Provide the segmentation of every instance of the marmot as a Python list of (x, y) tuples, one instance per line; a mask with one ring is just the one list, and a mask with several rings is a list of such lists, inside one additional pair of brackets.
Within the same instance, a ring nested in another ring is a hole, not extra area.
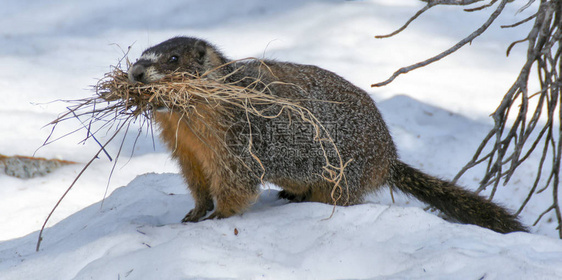
[[(315, 66), (267, 60), (261, 61), (235, 61), (227, 59), (217, 48), (204, 40), (188, 37), (175, 37), (147, 49), (128, 71), (130, 82), (152, 83), (175, 71), (202, 74), (214, 68), (214, 77), (224, 83), (232, 83), (245, 86), (258, 79), (267, 85), (269, 94), (291, 100), (313, 113), (329, 132), (343, 161), (347, 163), (344, 170), (346, 186), (337, 190), (335, 196), (343, 198), (335, 201), (337, 205), (354, 205), (362, 202), (365, 195), (388, 185), (431, 205), (458, 222), (474, 224), (502, 233), (527, 230), (512, 213), (484, 198), (451, 183), (431, 176), (409, 166), (398, 159), (396, 148), (386, 125), (374, 102), (367, 93), (334, 73)], [(274, 119), (250, 115), (238, 108), (230, 108), (228, 114), (217, 112), (212, 104), (201, 104), (192, 107), (190, 112), (179, 112), (172, 109), (160, 108), (154, 109), (154, 119), (161, 129), (161, 137), (179, 162), (184, 177), (195, 201), (195, 207), (184, 217), (183, 222), (198, 222), (214, 209), (207, 219), (224, 218), (241, 213), (256, 199), (262, 182), (272, 183), (280, 187), (279, 197), (293, 201), (312, 201), (334, 204), (334, 184), (327, 181), (321, 174), (327, 159), (337, 160), (335, 148), (320, 144), (311, 131), (309, 124), (293, 114), (284, 112)], [(251, 156), (247, 144), (252, 146)]]

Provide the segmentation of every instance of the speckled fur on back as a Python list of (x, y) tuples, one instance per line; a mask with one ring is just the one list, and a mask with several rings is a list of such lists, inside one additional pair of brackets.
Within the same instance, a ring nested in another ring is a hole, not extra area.
[[(335, 162), (339, 159), (333, 146), (315, 140), (312, 125), (286, 109), (274, 119), (248, 114), (240, 108), (231, 108), (228, 114), (218, 113), (211, 105), (196, 105), (192, 112), (183, 112), (160, 110), (155, 113), (155, 120), (161, 128), (161, 136), (177, 159), (196, 203), (195, 208), (186, 215), (183, 222), (196, 222), (205, 217), (210, 210), (216, 208), (208, 218), (223, 218), (242, 213), (257, 197), (262, 181), (274, 183), (283, 189), (278, 196), (295, 201), (312, 201), (350, 205), (361, 203), (365, 195), (387, 184), (432, 205), (460, 222), (476, 224), (500, 232), (525, 231), (524, 227), (506, 210), (464, 189), (416, 170), (398, 160), (396, 149), (385, 123), (375, 104), (366, 92), (333, 73), (315, 66), (272, 61), (235, 62), (222, 66), (229, 61), (211, 44), (195, 38), (176, 37), (146, 50), (129, 72), (132, 81), (152, 82), (173, 71), (186, 71), (199, 74), (219, 66), (221, 76), (227, 75), (225, 82), (246, 86), (259, 79), (259, 86), (267, 85), (270, 94), (290, 100), (312, 112), (324, 126), (336, 145), (343, 162), (347, 163), (345, 170), (345, 187), (338, 189), (336, 195), (342, 198), (334, 201), (334, 185), (326, 181), (322, 175), (326, 161)], [(266, 114), (280, 111), (280, 107), (268, 105), (255, 105)]]

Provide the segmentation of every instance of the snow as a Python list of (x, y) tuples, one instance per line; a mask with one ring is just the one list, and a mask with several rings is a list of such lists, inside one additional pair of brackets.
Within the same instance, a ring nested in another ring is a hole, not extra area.
[(363, 278), (390, 279), (554, 279), (562, 273), (562, 243), (547, 237), (522, 233), (502, 235), (474, 226), (460, 226), (446, 222), (417, 208), (406, 208), (376, 204), (367, 204), (337, 209), (332, 218), (328, 218), (333, 206), (316, 203), (287, 204), (276, 199), (276, 190), (266, 190), (257, 203), (243, 215), (223, 220), (215, 220), (186, 225), (176, 222), (194, 205), (182, 184), (179, 174), (142, 174), (124, 188), (120, 188), (105, 200), (101, 211), (99, 202), (67, 218), (45, 232), (46, 240), (40, 253), (34, 253), (35, 235), (4, 242), (0, 247), (4, 257), (12, 257), (2, 261), (4, 279), (77, 279), (191, 279), (208, 278), (231, 279), (358, 279)]
[[(525, 56), (525, 46), (517, 46), (506, 59), (506, 46), (528, 34), (530, 23), (511, 30), (499, 27), (527, 17), (532, 11), (517, 13), (518, 3), (512, 3), (487, 33), (451, 57), (431, 66), (403, 75), (387, 87), (372, 89), (370, 84), (384, 80), (396, 69), (433, 56), (473, 31), (476, 26), (484, 22), (491, 10), (466, 14), (453, 7), (437, 7), (423, 15), (404, 32), (390, 39), (376, 40), (372, 36), (392, 32), (424, 4), (420, 1), (373, 0), (369, 1), (255, 0), (233, 1), (73, 1), (6, 0), (0, 13), (0, 86), (3, 90), (0, 105), (0, 153), (7, 155), (30, 155), (76, 161), (80, 164), (66, 166), (47, 176), (24, 180), (0, 175), (0, 279), (200, 279), (204, 278), (287, 279), (562, 279), (562, 246), (549, 213), (530, 233), (500, 234), (471, 225), (453, 224), (423, 210), (423, 204), (399, 195), (394, 205), (387, 190), (369, 196), (366, 204), (349, 207), (334, 207), (315, 203), (290, 204), (276, 198), (276, 187), (266, 185), (260, 198), (244, 215), (192, 224), (178, 223), (194, 204), (168, 152), (158, 140), (144, 131), (135, 146), (136, 126), (107, 147), (112, 157), (116, 155), (122, 138), (126, 135), (124, 149), (109, 182), (109, 175), (114, 163), (103, 155), (91, 165), (51, 218), (39, 253), (34, 251), (39, 229), (53, 205), (99, 148), (95, 142), (80, 143), (85, 133), (72, 134), (38, 150), (50, 132), (50, 127), (43, 127), (65, 109), (66, 104), (54, 100), (90, 97), (91, 87), (132, 45), (129, 58), (134, 59), (147, 47), (176, 35), (198, 36), (215, 43), (231, 58), (262, 57), (317, 65), (337, 73), (368, 91), (377, 103), (392, 132), (403, 161), (442, 178), (452, 178), (468, 160), (491, 125), (489, 116), (516, 76)], [(519, 207), (534, 179), (538, 158), (532, 157), (506, 186), (500, 188), (494, 200), (511, 209)], [(520, 217), (529, 226), (550, 202), (550, 194), (545, 193), (532, 200)], [(475, 190), (483, 169), (477, 169), (463, 177), (460, 184)], [(56, 127), (59, 136), (82, 125), (73, 119)]]

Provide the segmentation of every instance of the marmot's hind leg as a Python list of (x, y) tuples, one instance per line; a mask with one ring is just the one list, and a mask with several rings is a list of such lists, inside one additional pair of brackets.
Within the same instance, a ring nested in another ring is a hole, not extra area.
[(311, 201), (311, 189), (309, 185), (302, 182), (290, 179), (278, 178), (271, 180), (271, 184), (272, 183), (282, 188), (282, 189), (278, 194), (278, 199), (286, 199), (292, 202), (300, 202)]
[(334, 202), (338, 205), (347, 205), (356, 204), (356, 201), (350, 201), (348, 197), (342, 197), (342, 188), (337, 188), (334, 190), (333, 184), (326, 181), (319, 182), (315, 182), (311, 184), (300, 184), (293, 182), (279, 180), (275, 183), (283, 189), (278, 194), (278, 199), (286, 199), (292, 202), (318, 202), (330, 204), (334, 204)]
[(286, 190), (281, 190), (277, 195), (279, 199), (284, 199), (288, 200), (292, 202), (299, 202), (310, 201), (311, 194), (310, 190), (304, 193), (298, 194), (292, 193)]
[(278, 194), (278, 199), (286, 199), (292, 202), (318, 202), (330, 204), (335, 204), (339, 206), (345, 206), (354, 205), (362, 202), (362, 197), (360, 193), (358, 194), (351, 193), (347, 187), (343, 186), (335, 186), (331, 183), (327, 181), (315, 182), (312, 184), (301, 184), (297, 185), (293, 183), (288, 183), (279, 180), (275, 183), (283, 189)]

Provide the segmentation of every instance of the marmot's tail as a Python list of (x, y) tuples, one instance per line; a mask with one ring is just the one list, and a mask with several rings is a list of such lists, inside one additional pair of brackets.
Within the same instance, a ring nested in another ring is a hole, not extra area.
[(488, 228), (497, 232), (504, 233), (516, 231), (528, 231), (520, 222), (519, 223), (516, 217), (503, 208), (474, 193), (463, 189), (449, 182), (438, 179), (428, 175), (397, 160), (392, 166), (388, 182), (391, 186), (396, 188), (421, 200), (440, 210), (450, 217), (460, 222), (472, 224)]

